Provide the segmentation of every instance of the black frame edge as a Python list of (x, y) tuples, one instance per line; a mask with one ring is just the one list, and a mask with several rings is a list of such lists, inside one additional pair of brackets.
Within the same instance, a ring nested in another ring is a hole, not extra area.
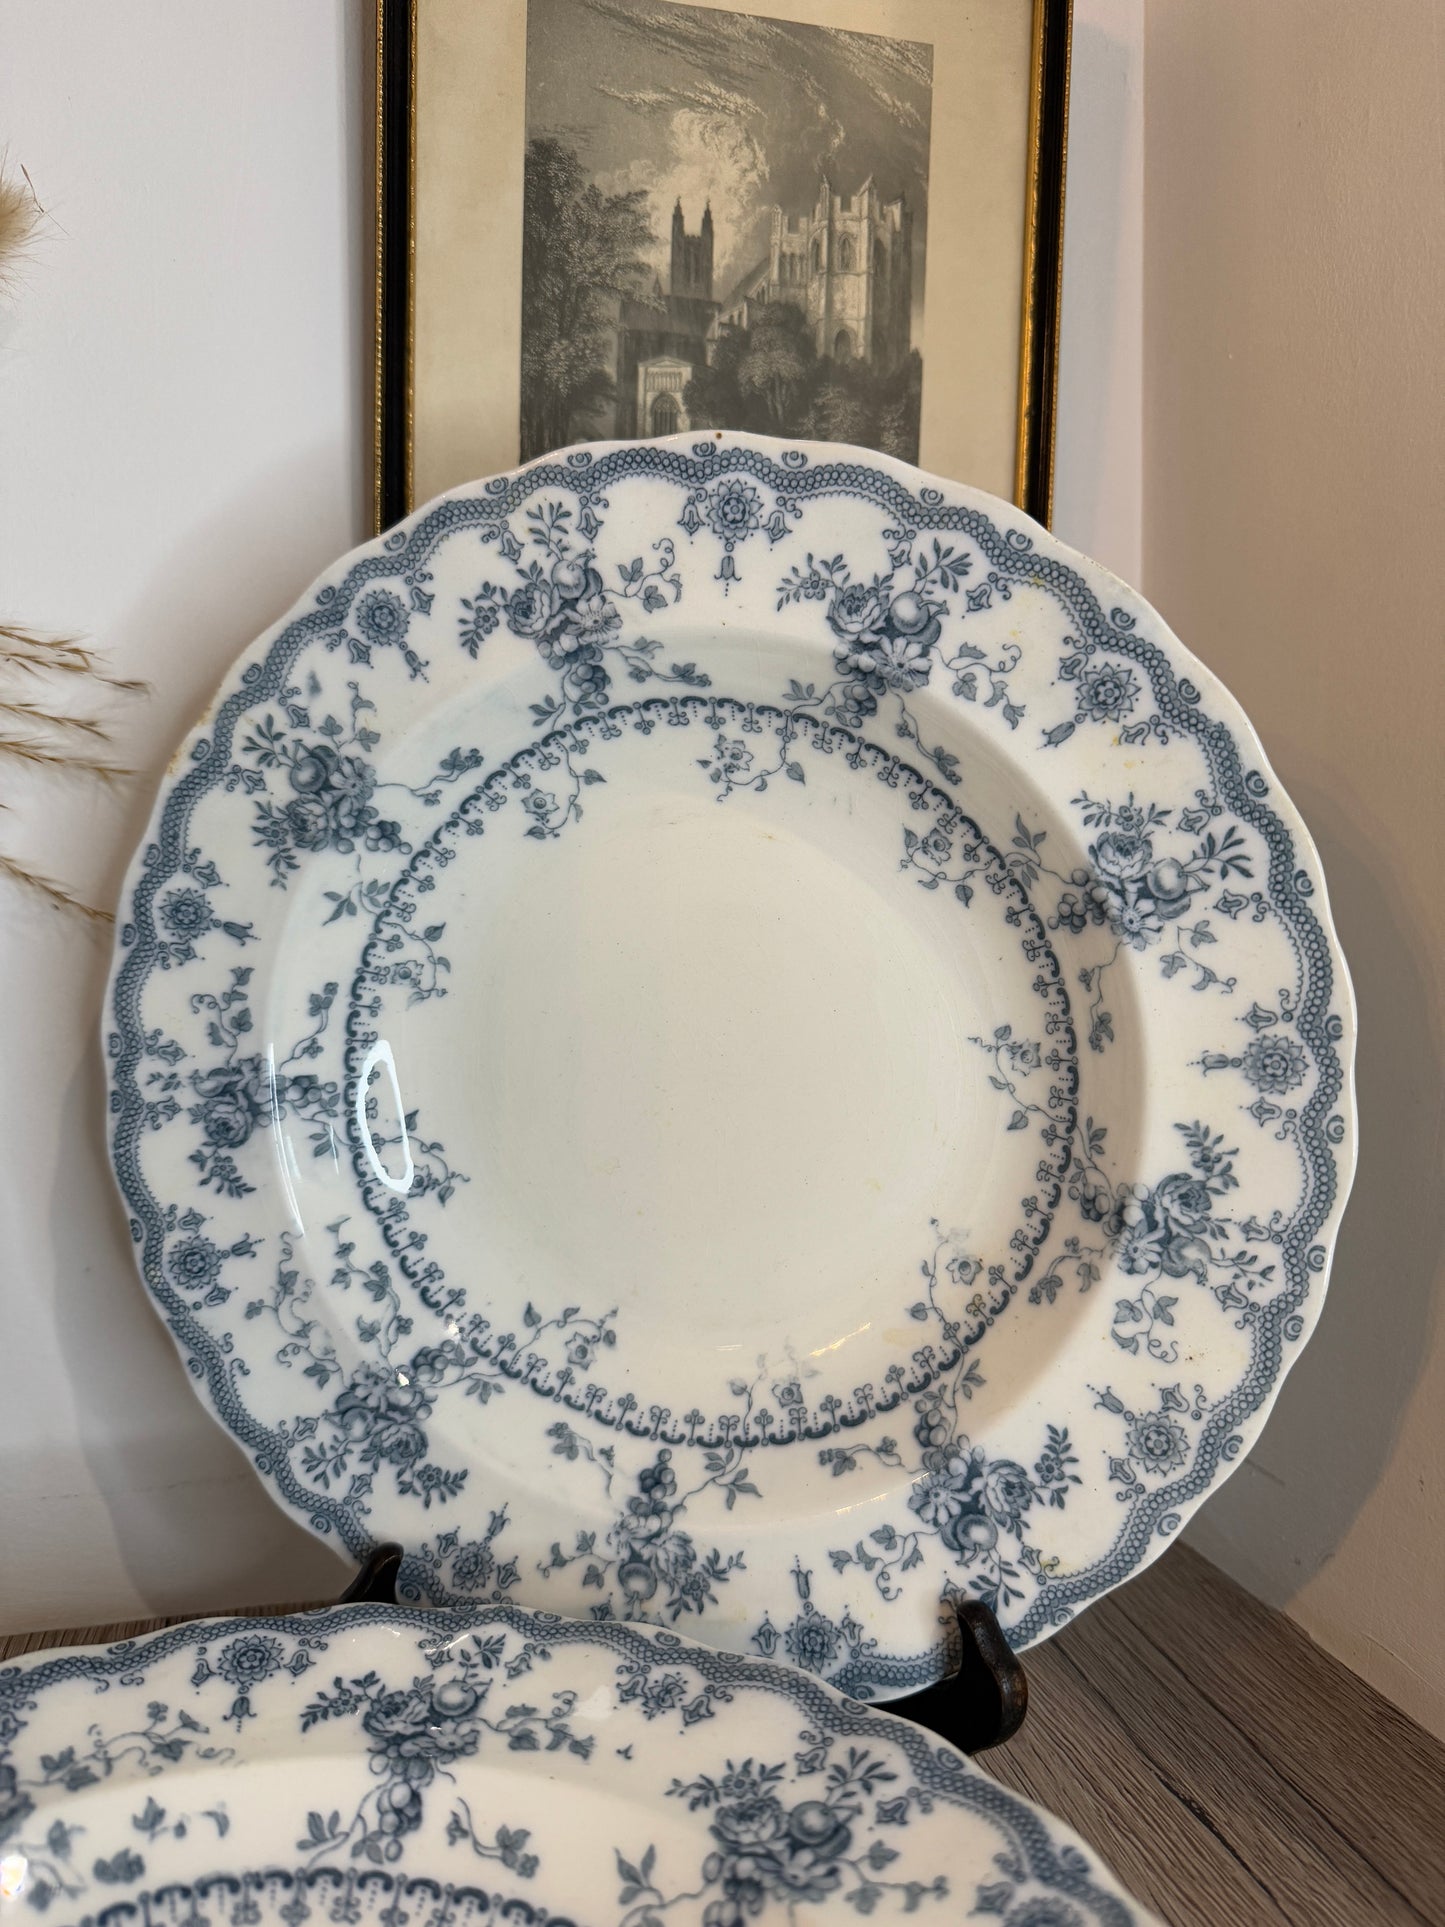
[[(409, 513), (412, 335), (415, 0), (377, 0), (377, 153), (376, 382), (374, 489), (377, 532), (385, 531)], [(1028, 291), (1031, 332), (1023, 413), (1027, 428), (1020, 508), (1046, 526), (1050, 525), (1054, 471), (1072, 13), (1072, 0), (1042, 0), (1037, 164), (1032, 287)]]
[(1034, 285), (1030, 292), (1033, 332), (1026, 407), (1031, 427), (1020, 506), (1034, 519), (1049, 527), (1052, 511), (1063, 256), (1063, 236), (1072, 18), (1072, 0), (1044, 0), (1042, 26)]
[(377, 389), (376, 404), (375, 497), (377, 533), (387, 529), (409, 512), (408, 496), (410, 405), (412, 230), (412, 200), (414, 15), (411, 0), (377, 0), (377, 222), (379, 257), (376, 272)]

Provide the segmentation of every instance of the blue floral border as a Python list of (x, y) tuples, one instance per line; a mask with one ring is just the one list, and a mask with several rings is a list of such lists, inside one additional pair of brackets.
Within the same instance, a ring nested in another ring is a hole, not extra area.
[[(138, 1147), (144, 1109), (135, 1074), (144, 1046), (140, 995), (159, 954), (153, 907), (157, 890), (183, 867), (190, 813), (229, 767), (235, 725), (259, 701), (278, 698), (302, 649), (339, 630), (366, 585), (419, 572), (440, 543), (458, 532), (502, 521), (530, 497), (559, 486), (592, 499), (625, 477), (656, 477), (696, 490), (727, 474), (748, 474), (797, 503), (834, 495), (862, 499), (922, 531), (962, 533), (974, 542), (1000, 577), (1041, 587), (1054, 596), (1081, 639), (1128, 657), (1146, 676), (1163, 723), (1199, 744), (1221, 802), (1258, 833), (1269, 851), (1270, 904), (1293, 943), (1301, 975), (1296, 1029), (1315, 1057), (1317, 1085), (1299, 1111), (1296, 1138), (1303, 1164), (1304, 1195), (1279, 1248), (1285, 1286), (1252, 1320), (1250, 1362), (1234, 1391), (1217, 1401), (1200, 1435), (1194, 1463), (1178, 1480), (1133, 1500), (1109, 1554), (1082, 1573), (1045, 1582), (1012, 1636), (1026, 1647), (1140, 1568), (1156, 1538), (1171, 1534), (1242, 1449), (1238, 1428), (1263, 1408), (1282, 1375), (1286, 1345), (1302, 1337), (1311, 1283), (1325, 1271), (1329, 1251), (1317, 1240), (1340, 1194), (1337, 1148), (1346, 1139), (1346, 1119), (1334, 1109), (1345, 1087), (1341, 1019), (1330, 1012), (1337, 984), (1330, 944), (1310, 903), (1315, 889), (1259, 770), (1247, 767), (1231, 729), (1202, 713), (1200, 690), (1175, 672), (1164, 649), (1136, 633), (1134, 618), (1118, 608), (1107, 613), (1078, 571), (1038, 550), (1025, 530), (1002, 531), (980, 510), (948, 501), (942, 489), (923, 485), (914, 494), (889, 470), (852, 461), (814, 463), (802, 450), (731, 444), (640, 444), (571, 452), (435, 503), (353, 562), (341, 583), (320, 589), (316, 607), (285, 625), (261, 660), (250, 662), (189, 751), (190, 768), (173, 783), (134, 882), (112, 992), (112, 1158), (146, 1281), (220, 1421), (252, 1455), (281, 1498), (322, 1536), (334, 1534), (358, 1561), (374, 1544), (356, 1510), (303, 1488), (277, 1436), (245, 1411), (230, 1382), (228, 1356), (192, 1314), (162, 1271), (163, 1211), (143, 1177)], [(837, 1682), (849, 1692), (899, 1694), (937, 1678), (945, 1656), (941, 1646), (912, 1659), (870, 1655)], [(402, 1584), (417, 1597), (429, 1590), (425, 1569), (408, 1559)]]
[(1129, 1927), (1134, 1914), (1125, 1902), (1093, 1884), (1085, 1859), (1071, 1846), (1058, 1847), (1038, 1811), (972, 1767), (964, 1756), (904, 1720), (851, 1701), (792, 1668), (705, 1647), (658, 1628), (641, 1628), (616, 1622), (582, 1622), (506, 1605), (444, 1611), (362, 1604), (285, 1617), (191, 1622), (105, 1648), (72, 1651), (33, 1663), (0, 1667), (0, 1718), (34, 1708), (37, 1693), (72, 1680), (136, 1683), (152, 1664), (217, 1637), (255, 1631), (315, 1640), (372, 1626), (420, 1633), (437, 1643), (495, 1624), (551, 1646), (591, 1646), (633, 1663), (673, 1662), (689, 1666), (709, 1685), (731, 1694), (754, 1691), (788, 1701), (821, 1737), (880, 1743), (901, 1751), (921, 1788), (1009, 1831), (1035, 1880), (1090, 1907), (1103, 1927)]

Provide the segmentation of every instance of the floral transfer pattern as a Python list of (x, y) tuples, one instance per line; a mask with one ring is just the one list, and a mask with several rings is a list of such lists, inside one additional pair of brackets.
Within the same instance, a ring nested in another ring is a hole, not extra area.
[(1076, 935), (1101, 928), (1112, 942), (1107, 956), (1080, 971), (1078, 982), (1090, 999), (1087, 1009), (1089, 1048), (1099, 1052), (1114, 1041), (1114, 1018), (1105, 1004), (1104, 979), (1125, 953), (1160, 949), (1160, 974), (1166, 980), (1181, 976), (1191, 990), (1233, 994), (1239, 979), (1221, 975), (1206, 959), (1221, 940), (1208, 917), (1195, 914), (1196, 902), (1214, 886), (1253, 876), (1245, 838), (1237, 824), (1218, 824), (1223, 808), (1209, 792), (1198, 791), (1193, 806), (1180, 811), (1136, 802), (1132, 793), (1123, 804), (1095, 800), (1085, 792), (1071, 799), (1087, 832), (1096, 832), (1088, 847), (1088, 863), (1061, 874), (1043, 854), (1048, 832), (1032, 830), (1018, 817), (1009, 862), (1014, 874), (1031, 890), (1044, 878), (1062, 887), (1047, 925)]
[[(1017, 644), (1008, 642), (995, 658), (955, 628), (969, 611), (987, 608), (996, 589), (1006, 600), (1012, 592), (994, 573), (977, 590), (963, 590), (974, 565), (973, 554), (933, 540), (931, 548), (922, 544), (915, 529), (905, 526), (882, 531), (889, 548), (889, 568), (862, 580), (841, 554), (822, 560), (809, 553), (783, 576), (776, 590), (779, 611), (794, 603), (823, 603), (832, 644), (835, 679), (823, 687), (793, 682), (786, 697), (800, 713), (810, 709), (857, 729), (886, 708), (892, 711), (896, 736), (914, 744), (948, 783), (959, 782), (959, 757), (941, 744), (925, 746), (908, 700), (929, 685), (936, 662), (952, 675), (952, 693), (966, 702), (996, 708), (1011, 731), (1024, 719), (1024, 707), (1012, 700), (1008, 678), (1021, 659)], [(946, 620), (950, 625), (949, 643), (939, 647)]]
[[(702, 1551), (680, 1522), (690, 1502), (708, 1490), (719, 1491), (729, 1512), (741, 1497), (762, 1498), (743, 1455), (745, 1449), (735, 1437), (707, 1452), (690, 1488), (680, 1490), (672, 1451), (665, 1447), (636, 1474), (635, 1490), (624, 1499), (605, 1535), (581, 1530), (569, 1554), (557, 1542), (537, 1569), (542, 1578), (582, 1563), (581, 1588), (610, 1589), (593, 1609), (594, 1617), (674, 1623), (684, 1614), (701, 1612), (718, 1601), (717, 1589), (746, 1564), (741, 1552)], [(584, 1458), (600, 1471), (607, 1496), (612, 1496), (615, 1453), (609, 1446), (591, 1447), (565, 1420), (548, 1427), (554, 1455), (572, 1463)]]
[(257, 797), (252, 827), (253, 841), (264, 849), (274, 885), (284, 888), (309, 855), (329, 850), (348, 856), (361, 849), (372, 855), (409, 851), (399, 820), (382, 814), (388, 789), (434, 808), (442, 789), (476, 768), (481, 758), (475, 750), (451, 750), (435, 774), (417, 785), (380, 784), (370, 756), (382, 739), (371, 721), (377, 706), (350, 680), (347, 722), (329, 713), (313, 726), (312, 707), (296, 685), (285, 690), (281, 718), (267, 710), (242, 742), (242, 756), (227, 772), (224, 786)]
[(199, 848), (186, 852), (173, 885), (156, 904), (159, 933), (156, 956), (159, 966), (165, 970), (196, 960), (198, 943), (219, 931), (240, 947), (254, 940), (254, 924), (217, 915), (218, 903), (211, 893), (224, 889), (223, 880), (214, 863), (203, 857)]
[[(426, 1880), (428, 1905), (455, 1895), (463, 1920), (472, 1895), (488, 1918), (488, 1882), (509, 1920), (593, 1919), (633, 1927), (662, 1918), (701, 1927), (738, 1927), (766, 1912), (840, 1897), (860, 1913), (894, 1918), (1005, 1890), (1016, 1904), (1065, 1906), (1071, 1927), (1126, 1927), (1144, 1920), (1066, 1835), (932, 1737), (825, 1693), (801, 1675), (623, 1626), (587, 1626), (495, 1607), (458, 1614), (363, 1606), (283, 1619), (193, 1623), (117, 1647), (38, 1655), (0, 1671), (0, 1917), (64, 1922), (105, 1909), (106, 1918), (169, 1922), (175, 1897), (208, 1896), (206, 1918), (244, 1927), (306, 1919), (306, 1894), (346, 1921), (395, 1917), (383, 1903)], [(253, 1798), (248, 1770), (266, 1765), (265, 1797)]]
[[(431, 840), (442, 795), (482, 762), (469, 748), (418, 767), (388, 716), (467, 686), (516, 688), (540, 766), (511, 820), (541, 848), (577, 824), (600, 759), (574, 753), (565, 732), (585, 721), (605, 733), (621, 681), (675, 685), (677, 702), (741, 705), (699, 742), (698, 779), (735, 810), (773, 786), (806, 796), (810, 746), (846, 729), (875, 766), (890, 761), (889, 737), (959, 805), (961, 821), (909, 820), (899, 855), (905, 879), (975, 912), (980, 887), (963, 818), (986, 830), (1064, 969), (1088, 1076), (1116, 1077), (1132, 1022), (1164, 1042), (1182, 1151), (1140, 1162), (1116, 1105), (1086, 1103), (1049, 1151), (1060, 1201), (1037, 1203), (1052, 1223), (1007, 1315), (1039, 1317), (1042, 1344), (1096, 1360), (1047, 1401), (1037, 1437), (992, 1428), (987, 1339), (993, 1255), (944, 1227), (932, 1264), (940, 1333), (982, 1298), (980, 1345), (816, 1451), (879, 1451), (891, 1440), (894, 1505), (847, 1544), (809, 1542), (798, 1579), (746, 1556), (699, 1615), (722, 1636), (834, 1654), (829, 1673), (857, 1693), (905, 1692), (938, 1667), (930, 1616), (943, 1585), (994, 1585), (988, 1525), (1027, 1586), (998, 1571), (1010, 1637), (1027, 1644), (1138, 1567), (1239, 1458), (1316, 1310), (1351, 1154), (1346, 1000), (1308, 846), (1228, 698), (1194, 672), (1148, 610), (1005, 509), (887, 463), (735, 439), (580, 451), (450, 497), (349, 561), (240, 668), (162, 799), (120, 923), (111, 1051), (115, 1159), (145, 1277), (212, 1404), (294, 1510), (356, 1552), (418, 1502), (406, 1583), (437, 1600), (477, 1584), (561, 1596), (597, 1561), (563, 1542), (566, 1565), (543, 1576), (517, 1522), (430, 1534), (425, 1491), (399, 1492), (411, 1439), (385, 1376), (309, 1438), (260, 1418), (236, 1361), (250, 1342), (238, 1313), (284, 1267), (278, 1222), (240, 1222), (226, 1162), (249, 1185), (281, 1116), (333, 1152), (358, 1073), (294, 1056), (318, 1017), (298, 1016), (271, 1058), (229, 1022), (249, 994), (229, 973), (264, 963), (271, 902), (306, 891), (325, 930), (372, 932), (395, 904), (375, 993), (428, 1000), (445, 992), (459, 956), (446, 918), (395, 882)], [(425, 1190), (360, 1203), (396, 1233), (392, 1281), (405, 1318), (451, 1287), (429, 1275), (424, 1223), (467, 1178), (419, 1118), (392, 1116), (380, 1087), (360, 1096), (383, 1158), (404, 1146)], [(996, 1065), (1001, 1131), (1045, 1129), (1031, 1107), (1050, 1039), (1016, 1024)], [(709, 1445), (643, 1437), (651, 1417), (634, 1412), (607, 1517), (616, 1522), (665, 1448), (681, 1495)], [(715, 1486), (690, 1502), (685, 1531), (700, 1563), (746, 1547), (745, 1515), (768, 1504), (766, 1472), (732, 1512)], [(887, 1529), (921, 1548), (873, 1643), (850, 1635), (890, 1550), (869, 1535)], [(1021, 778), (1012, 825), (973, 809), (974, 755)], [(728, 652), (726, 627), (785, 640), (801, 672), (751, 676), (749, 648)], [(1202, 1207), (1193, 1131), (1231, 1160), (1239, 1188)], [(326, 1488), (304, 1470), (304, 1452), (354, 1429), (348, 1467)], [(597, 1534), (610, 1609), (620, 1569), (639, 1563), (608, 1525)], [(925, 1440), (919, 1403), (938, 1390), (954, 1405), (947, 1439)], [(1067, 1560), (1053, 1537), (1052, 1474), (1069, 1465)], [(266, 1305), (255, 1315), (273, 1353), (289, 1341)], [(556, 1326), (543, 1367), (565, 1366), (569, 1335)], [(357, 1362), (339, 1360), (323, 1396), (338, 1400)], [(218, 1006), (182, 1012), (167, 983)], [(398, 1333), (400, 1369), (429, 1334)], [(669, 1611), (662, 1565), (645, 1611)], [(184, 1135), (184, 1182), (161, 1169)], [(564, 1421), (597, 1452), (599, 1437), (570, 1413)], [(312, 997), (348, 976), (318, 969)], [(437, 1452), (413, 1462), (464, 1472)]]
[(461, 642), (472, 658), (503, 622), (512, 635), (532, 644), (542, 662), (557, 678), (557, 691), (531, 706), (538, 727), (569, 714), (575, 718), (602, 711), (611, 700), (612, 676), (620, 668), (634, 682), (660, 681), (707, 688), (710, 679), (689, 662), (658, 667), (661, 644), (642, 636), (623, 635), (622, 604), (632, 604), (641, 616), (654, 616), (682, 597), (682, 582), (672, 541), (665, 536), (651, 543), (651, 553), (615, 566), (616, 582), (606, 584), (587, 541), (597, 530), (596, 518), (585, 512), (579, 521), (565, 501), (550, 498), (527, 510), (525, 542), (508, 528), (483, 532), (483, 540), (496, 540), (500, 560), (510, 567), (510, 586), (486, 581), (461, 603)]
[[(477, 1313), (461, 1313), (463, 1293), (428, 1291), (428, 1310), (441, 1316), (449, 1335), (411, 1344), (417, 1321), (404, 1310), (393, 1268), (379, 1259), (364, 1267), (357, 1262), (345, 1219), (326, 1227), (334, 1252), (333, 1268), (323, 1282), (307, 1271), (290, 1234), (281, 1234), (275, 1282), (269, 1291), (246, 1302), (243, 1315), (281, 1338), (273, 1356), (281, 1368), (298, 1371), (330, 1396), (330, 1405), (282, 1426), (281, 1436), (296, 1453), (308, 1479), (321, 1493), (340, 1492), (351, 1502), (368, 1507), (378, 1478), (385, 1475), (400, 1496), (419, 1500), (425, 1510), (459, 1496), (468, 1482), (469, 1467), (431, 1462), (428, 1424), (444, 1392), (485, 1405), (517, 1378), (516, 1360), (526, 1347), (558, 1333), (574, 1366), (582, 1370), (615, 1341), (615, 1309), (595, 1318), (571, 1306), (545, 1319), (528, 1304), (521, 1335), (494, 1332), (491, 1321)], [(361, 1362), (343, 1365), (326, 1321), (316, 1314), (322, 1289), (335, 1301), (353, 1296), (359, 1307), (348, 1322), (331, 1315), (331, 1331), (341, 1323), (349, 1354)], [(495, 1596), (500, 1596), (515, 1579), (514, 1566), (495, 1578)], [(495, 1514), (494, 1532), (506, 1520)]]
[[(734, 765), (717, 799), (748, 789), (761, 794), (778, 767), (803, 786), (809, 770), (838, 763), (897, 792), (914, 822), (902, 824), (899, 867), (929, 892), (947, 884), (956, 903), (996, 929), (1030, 972), (1036, 1039), (1013, 1039), (1011, 1027), (978, 1046), (1037, 1095), (1022, 1099), (1015, 1082), (1005, 1130), (1034, 1132), (1039, 1148), (1007, 1243), (974, 1266), (979, 1283), (964, 1318), (939, 1319), (928, 1343), (889, 1369), (885, 1381), (809, 1402), (796, 1376), (733, 1389), (739, 1404), (724, 1412), (644, 1415), (627, 1394), (616, 1395), (588, 1373), (600, 1362), (596, 1345), (579, 1356), (575, 1325), (557, 1327), (527, 1312), (522, 1342), (475, 1316), (466, 1323), (474, 1360), (495, 1365), (498, 1384), (508, 1377), (589, 1422), (691, 1448), (778, 1443), (824, 1435), (893, 1409), (952, 1368), (1028, 1277), (1050, 1231), (1067, 1172), (1078, 1072), (1068, 997), (1045, 931), (1006, 858), (947, 795), (900, 758), (882, 753), (836, 724), (715, 696), (673, 696), (620, 706), (603, 718), (582, 718), (502, 764), (476, 787), (415, 855), (377, 911), (352, 990), (348, 1066), (351, 1075), (402, 1010), (447, 995), (448, 958), (438, 950), (448, 927), (436, 908), (448, 874), (471, 839), (499, 833), (553, 839), (583, 819), (587, 789), (606, 782), (607, 755), (621, 739), (655, 741), (660, 733), (699, 727), (714, 743), (732, 728), (757, 745), (758, 769)], [(405, 1201), (369, 1188), (391, 1253), (432, 1313), (456, 1309), (463, 1302), (431, 1248), (420, 1265), (408, 1262), (431, 1189), (442, 1207), (450, 1192), (417, 1179)], [(701, 756), (699, 766), (717, 781), (714, 759)], [(615, 1344), (620, 1332), (609, 1326), (604, 1343)]]
[[(924, 1899), (945, 1900), (950, 1892), (945, 1875), (928, 1880), (888, 1877), (902, 1854), (867, 1823), (868, 1808), (906, 1826), (909, 1805), (920, 1793), (915, 1786), (896, 1793), (897, 1772), (886, 1759), (856, 1746), (836, 1750), (827, 1740), (811, 1748), (807, 1772), (822, 1776), (807, 1798), (787, 1802), (788, 1762), (730, 1761), (718, 1777), (708, 1774), (671, 1784), (669, 1794), (686, 1802), (689, 1812), (706, 1814), (713, 1846), (701, 1866), (704, 1927), (742, 1927), (772, 1902), (787, 1908), (841, 1897), (861, 1914), (871, 1914), (890, 1901), (907, 1913), (916, 1912)], [(660, 1888), (656, 1849), (650, 1845), (635, 1863), (616, 1852), (623, 1927), (641, 1927), (678, 1898)]]
[(721, 556), (715, 578), (726, 590), (739, 579), (735, 550), (759, 529), (766, 534), (770, 547), (787, 533), (791, 522), (801, 518), (802, 509), (785, 495), (774, 496), (771, 509), (755, 484), (738, 477), (727, 477), (712, 486), (695, 488), (688, 496), (677, 523), (691, 539), (705, 528), (721, 543)]

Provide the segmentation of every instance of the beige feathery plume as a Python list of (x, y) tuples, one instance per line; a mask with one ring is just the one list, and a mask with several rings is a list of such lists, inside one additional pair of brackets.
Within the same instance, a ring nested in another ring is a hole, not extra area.
[(28, 674), (82, 675), (117, 691), (140, 694), (147, 686), (143, 682), (115, 678), (105, 670), (98, 652), (72, 637), (47, 637), (15, 624), (0, 621), (0, 649), (7, 664)]
[(27, 177), (16, 179), (5, 171), (4, 157), (0, 154), (0, 292), (11, 293), (19, 278), (20, 268), (34, 241), (41, 219), (41, 208)]
[[(20, 624), (0, 622), (0, 782), (6, 769), (27, 769), (54, 777), (75, 776), (108, 783), (130, 774), (100, 754), (110, 737), (105, 723), (92, 713), (71, 713), (67, 702), (84, 691), (134, 693), (145, 685), (110, 675), (98, 651), (72, 637), (48, 637)], [(16, 178), (0, 154), (0, 296), (12, 297), (20, 282), (22, 265), (33, 245), (44, 213), (25, 170)], [(54, 907), (99, 923), (111, 921), (111, 914), (86, 904), (64, 885), (37, 872), (15, 856), (0, 849), (0, 876)], [(16, 807), (0, 793), (0, 811)]]
[(94, 923), (105, 924), (113, 922), (113, 912), (95, 908), (72, 894), (64, 886), (17, 863), (0, 852), (0, 874), (10, 879), (29, 893), (36, 893), (59, 910), (72, 912)]

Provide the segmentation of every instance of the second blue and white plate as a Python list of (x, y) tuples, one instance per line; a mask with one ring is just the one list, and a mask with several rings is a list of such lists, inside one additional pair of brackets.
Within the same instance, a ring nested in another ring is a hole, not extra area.
[(1010, 1927), (1148, 1927), (1148, 1921), (1068, 1830), (978, 1772), (964, 1756), (893, 1717), (848, 1702), (791, 1669), (709, 1651), (653, 1629), (564, 1622), (506, 1607), (439, 1613), (356, 1605), (288, 1619), (196, 1622), (116, 1646), (37, 1655), (0, 1670), (0, 1921), (62, 1927), (297, 1927), (306, 1920), (429, 1927), (737, 1927), (912, 1918), (939, 1926), (976, 1914)]
[(1025, 1646), (1148, 1561), (1247, 1448), (1317, 1313), (1353, 1158), (1351, 1003), (1313, 848), (1238, 707), (1137, 596), (1001, 503), (868, 454), (731, 437), (585, 448), (455, 492), (341, 563), (240, 661), (169, 775), (124, 894), (109, 1021), (113, 1150), (145, 1281), (207, 1399), (286, 1507), (358, 1558), (378, 1539), (405, 1543), (404, 1592), (437, 1604), (477, 1598), (684, 1627), (717, 1645), (788, 1660), (861, 1696), (906, 1692), (944, 1670), (943, 1601), (976, 1595)]

